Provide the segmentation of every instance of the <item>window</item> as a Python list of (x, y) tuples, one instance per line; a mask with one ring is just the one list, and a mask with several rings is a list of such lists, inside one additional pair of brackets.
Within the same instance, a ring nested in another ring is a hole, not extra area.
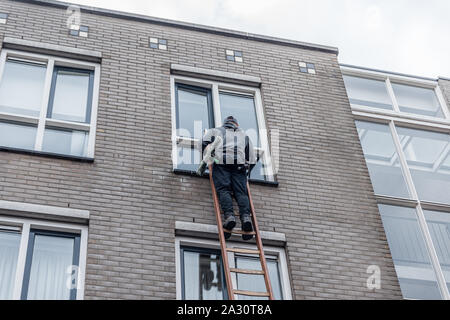
[(68, 224), (46, 222), (28, 219), (14, 219), (5, 217), (0, 219), (0, 299), (47, 300), (71, 300), (83, 298), (84, 269), (86, 258), (87, 234), (87, 227)]
[(392, 87), (399, 106), (400, 111), (403, 112), (412, 113), (420, 115), (424, 115), (433, 117), (444, 118), (443, 112), (434, 90), (428, 88), (424, 88), (408, 85), (392, 83)]
[(226, 284), (224, 276), (220, 251), (196, 248), (184, 247), (181, 248), (182, 264), (183, 292), (183, 299), (188, 300), (216, 300), (227, 299), (227, 295)]
[(357, 72), (357, 77), (354, 70), (349, 71), (345, 68), (343, 77), (350, 103), (353, 109), (363, 110), (368, 111), (378, 109), (381, 111), (389, 111), (388, 115), (393, 113), (404, 116), (408, 115), (413, 118), (423, 119), (424, 116), (431, 119), (450, 119), (450, 114), (446, 105), (444, 99), (436, 81), (424, 81), (420, 82), (403, 77), (372, 72), (372, 73)]
[(355, 106), (372, 107), (384, 109), (391, 110), (393, 109), (391, 100), (388, 93), (386, 85), (384, 81), (362, 78), (345, 75), (343, 76), (349, 99), (350, 103)]
[[(236, 274), (236, 278), (237, 288), (240, 290), (245, 290), (259, 292), (265, 292), (266, 288), (263, 275)], [(276, 300), (283, 300), (283, 295), (281, 289), (281, 283), (278, 260), (269, 255), (266, 257), (266, 261), (272, 288), (273, 295)], [(262, 270), (259, 258), (245, 256), (239, 255), (235, 255), (235, 266), (240, 269)], [(263, 297), (254, 297), (238, 295), (238, 300), (263, 300), (268, 299)]]
[(46, 64), (31, 63), (19, 60), (9, 59), (5, 62), (2, 80), (0, 86), (0, 111), (2, 112), (39, 117), (43, 96), (46, 73)]
[(403, 175), (398, 156), (392, 137), (390, 130), (388, 125), (360, 121), (356, 121), (359, 136), (374, 189), (376, 194), (408, 198), (408, 190)]
[[(222, 265), (221, 252), (216, 242), (207, 240), (202, 240), (187, 238), (178, 238), (176, 242), (177, 244), (177, 281), (177, 296), (179, 299), (194, 300), (207, 300), (212, 299), (216, 300), (227, 299), (228, 296), (224, 271)], [(271, 281), (272, 289), (275, 299), (279, 300), (291, 298), (285, 255), (283, 248), (265, 246), (266, 260), (269, 271), (269, 277)], [(232, 280), (236, 288), (240, 290), (247, 290), (261, 292), (266, 291), (263, 275), (253, 275), (232, 273)], [(258, 258), (253, 255), (243, 255), (235, 253), (230, 253), (229, 258), (230, 268), (236, 268), (261, 270), (261, 266)], [(259, 297), (237, 296), (236, 298), (240, 300), (249, 299), (268, 299), (265, 297)], [(244, 247), (246, 245), (229, 243), (228, 246)]]
[(172, 75), (173, 133), (173, 139), (174, 143), (173, 156), (174, 169), (191, 172), (196, 171), (201, 160), (201, 150), (199, 150), (199, 143), (206, 129), (221, 126), (226, 116), (233, 115), (238, 119), (240, 126), (248, 135), (260, 160), (252, 171), (250, 179), (261, 181), (275, 181), (271, 162), (267, 136), (259, 89), (234, 85), (218, 82), (195, 79)]
[[(410, 77), (363, 70), (356, 68), (342, 67), (353, 114), (375, 194), (403, 296), (409, 299), (450, 299), (449, 285), (450, 281), (450, 192), (450, 119), (446, 105), (436, 81), (426, 80)], [(375, 96), (380, 96), (380, 86), (369, 85), (365, 78), (383, 79), (392, 103), (393, 109), (362, 103), (354, 103), (355, 91), (361, 94), (357, 99), (373, 101)], [(364, 82), (366, 90), (374, 92), (364, 93), (361, 87)]]
[(33, 300), (39, 299), (64, 300), (75, 299), (76, 295), (76, 290), (66, 285), (68, 274), (67, 270), (70, 270), (69, 277), (72, 273), (71, 266), (78, 266), (79, 257), (80, 235), (35, 230), (30, 230), (27, 259), (25, 270), (25, 277), (22, 292), (22, 299)]
[(19, 250), (20, 240), (20, 232), (11, 227), (7, 228), (3, 227), (2, 229), (0, 226), (0, 300), (12, 299), (13, 295), (14, 281), (14, 277), (17, 266), (17, 262)]
[(2, 50), (0, 72), (0, 147), (14, 149), (35, 151), (61, 155), (88, 158), (93, 158), (95, 140), (98, 87), (100, 68), (98, 64), (9, 50)]
[(450, 212), (442, 212), (430, 210), (424, 210), (424, 214), (428, 225), (433, 243), (446, 281), (448, 289), (450, 290)]
[(450, 135), (442, 133), (408, 128), (400, 126), (397, 130), (399, 137), (419, 198), (425, 201), (438, 202), (450, 204)]
[(382, 217), (383, 224), (400, 284), (403, 296), (412, 299), (441, 299), (441, 297), (426, 245), (418, 222), (414, 208), (409, 208), (384, 205), (379, 205), (380, 212)]

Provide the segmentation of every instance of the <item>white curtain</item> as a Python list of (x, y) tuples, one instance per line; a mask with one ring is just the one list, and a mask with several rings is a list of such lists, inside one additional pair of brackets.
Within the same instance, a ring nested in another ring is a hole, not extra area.
[(13, 291), (19, 248), (21, 235), (17, 232), (10, 232), (0, 231), (0, 300), (4, 300), (11, 299)]
[(73, 259), (74, 239), (52, 236), (36, 235), (33, 251), (27, 299), (32, 300), (38, 299), (43, 300), (66, 300), (70, 299), (70, 288), (67, 284), (71, 275), (67, 271), (72, 264)]

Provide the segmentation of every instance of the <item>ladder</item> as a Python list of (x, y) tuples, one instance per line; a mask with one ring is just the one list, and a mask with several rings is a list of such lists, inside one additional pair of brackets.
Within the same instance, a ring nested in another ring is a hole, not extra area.
[[(215, 212), (218, 228), (219, 238), (222, 255), (223, 266), (224, 270), (228, 296), (230, 300), (234, 300), (235, 295), (241, 295), (257, 297), (267, 297), (271, 300), (274, 300), (272, 289), (262, 243), (256, 218), (255, 211), (251, 195), (248, 180), (247, 183), (247, 188), (251, 211), (251, 218), (254, 231), (248, 232), (241, 230), (224, 230), (223, 227), (220, 207), (212, 176), (213, 165), (209, 164), (209, 177), (211, 185), (213, 199)], [(261, 292), (242, 290), (238, 290), (233, 288), (231, 273), (237, 273), (255, 275), (263, 275), (267, 292)], [(259, 255), (262, 270), (252, 270), (246, 269), (230, 268), (228, 258), (228, 253), (230, 252)], [(224, 231), (234, 234), (250, 234), (255, 236), (257, 249), (237, 248), (227, 248)]]

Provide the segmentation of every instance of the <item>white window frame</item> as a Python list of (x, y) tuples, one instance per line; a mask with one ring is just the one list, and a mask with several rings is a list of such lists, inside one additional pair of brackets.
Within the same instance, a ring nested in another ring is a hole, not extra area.
[[(448, 105), (446, 103), (437, 81), (423, 79), (406, 76), (387, 73), (379, 71), (371, 71), (365, 70), (355, 67), (341, 66), (341, 70), (342, 74), (352, 76), (385, 81), (388, 92), (391, 99), (394, 111), (370, 107), (366, 107), (351, 105), (351, 109), (355, 120), (387, 124), (389, 128), (400, 162), (402, 171), (408, 188), (410, 199), (399, 198), (382, 195), (375, 195), (378, 203), (404, 207), (411, 207), (415, 208), (416, 214), (420, 229), (424, 237), (425, 242), (436, 277), (440, 292), (444, 300), (450, 300), (450, 294), (443, 271), (440, 265), (436, 250), (433, 243), (423, 210), (435, 210), (439, 211), (450, 212), (450, 204), (437, 203), (420, 200), (411, 175), (410, 168), (403, 150), (403, 147), (397, 132), (397, 127), (404, 127), (450, 134), (450, 114)], [(433, 117), (416, 115), (408, 113), (400, 112), (392, 89), (391, 80), (397, 83), (419, 87), (433, 89), (436, 94), (444, 115), (445, 119)]]
[(263, 105), (262, 104), (261, 92), (259, 88), (239, 85), (223, 82), (176, 75), (171, 75), (170, 79), (171, 95), (172, 140), (172, 153), (173, 169), (177, 169), (178, 157), (178, 152), (177, 147), (191, 147), (193, 144), (195, 150), (200, 140), (196, 139), (177, 136), (176, 119), (176, 90), (175, 85), (178, 83), (210, 89), (212, 96), (212, 104), (214, 116), (214, 126), (219, 128), (222, 124), (222, 119), (220, 103), (220, 92), (229, 92), (244, 95), (252, 96), (254, 99), (255, 109), (261, 145), (260, 147), (254, 147), (255, 151), (260, 157), (265, 168), (264, 174), (267, 181), (274, 182), (274, 172), (271, 159), (268, 138), (268, 131), (266, 125)]
[[(80, 130), (89, 133), (89, 137), (87, 150), (85, 158), (94, 158), (98, 108), (100, 77), (100, 64), (84, 61), (57, 57), (55, 56), (31, 53), (17, 50), (2, 49), (0, 56), (0, 82), (3, 78), (3, 72), (5, 64), (8, 58), (44, 64), (47, 66), (43, 97), (41, 103), (41, 108), (39, 117), (28, 116), (9, 113), (0, 112), (0, 120), (6, 120), (37, 125), (37, 129), (35, 145), (33, 151), (41, 152), (42, 148), (44, 133), (46, 125), (60, 128)], [(80, 123), (53, 119), (47, 118), (47, 111), (49, 102), (54, 66), (60, 66), (69, 67), (94, 71), (94, 79), (92, 96), (91, 117), (90, 123)]]
[[(181, 236), (177, 236), (175, 240), (175, 250), (176, 272), (176, 294), (177, 300), (182, 300), (182, 288), (181, 261), (181, 247), (185, 246), (190, 247), (211, 249), (220, 251), (220, 244), (216, 241), (205, 239), (196, 238)], [(292, 300), (292, 293), (290, 284), (286, 253), (284, 247), (268, 246), (264, 245), (264, 252), (267, 257), (273, 257), (277, 259), (282, 293), (283, 295), (283, 300)], [(252, 246), (244, 243), (234, 242), (227, 242), (227, 246), (230, 248), (239, 248), (254, 249)], [(228, 259), (230, 264), (230, 268), (235, 268), (235, 253), (231, 252), (228, 252)], [(232, 272), (232, 279), (233, 287), (236, 288), (237, 278), (236, 274)], [(240, 253), (239, 256), (247, 256)], [(248, 255), (250, 257), (256, 257), (253, 255)]]
[(49, 231), (56, 231), (76, 234), (80, 234), (80, 246), (77, 289), (76, 300), (84, 300), (84, 295), (87, 253), (88, 231), (87, 226), (68, 223), (52, 222), (43, 220), (24, 218), (16, 218), (0, 216), (0, 225), (20, 228), (21, 237), (16, 272), (14, 279), (14, 286), (12, 300), (21, 300), (21, 295), (24, 276), (26, 261), (29, 239), (30, 230), (35, 229)]

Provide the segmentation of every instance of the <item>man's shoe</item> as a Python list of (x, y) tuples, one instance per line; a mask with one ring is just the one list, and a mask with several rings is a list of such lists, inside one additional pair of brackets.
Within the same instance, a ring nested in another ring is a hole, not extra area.
[(236, 224), (236, 220), (234, 216), (234, 214), (226, 214), (225, 213), (224, 218), (223, 228), (230, 231), (234, 228)]
[[(224, 219), (223, 228), (230, 231), (234, 228), (236, 224), (236, 220), (234, 216), (234, 213), (224, 214)], [(232, 234), (229, 232), (225, 232), (224, 230), (224, 235), (226, 240), (230, 238)]]
[[(250, 216), (248, 215), (243, 215), (241, 218), (241, 227), (243, 231), (249, 232), (253, 231), (253, 228)], [(247, 241), (252, 239), (253, 237), (253, 235), (245, 234), (242, 235), (243, 240)]]

